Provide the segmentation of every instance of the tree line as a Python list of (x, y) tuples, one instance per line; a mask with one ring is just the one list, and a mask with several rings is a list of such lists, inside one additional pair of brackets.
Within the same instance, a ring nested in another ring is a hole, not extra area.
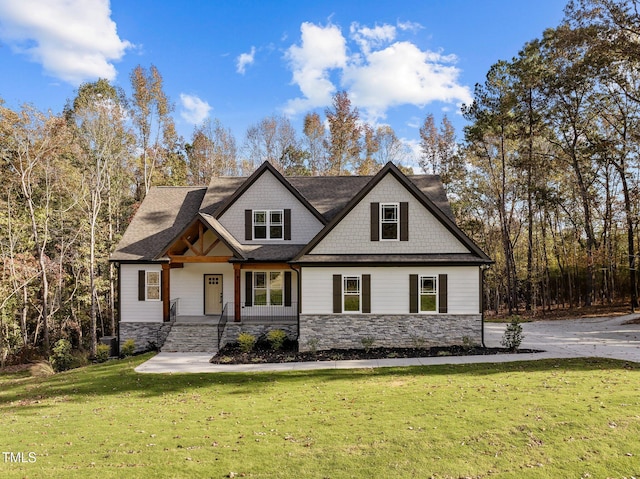
[[(638, 73), (640, 19), (635, 1), (581, 0), (568, 3), (562, 24), (523, 46), (516, 58), (497, 62), (474, 91), (474, 101), (461, 109), (468, 122), (460, 141), (446, 115), (438, 125), (431, 113), (425, 117), (420, 130), (420, 172), (440, 174), (459, 224), (497, 263), (486, 273), (485, 301), (488, 308), (498, 311), (538, 310), (627, 300), (637, 307), (638, 191), (638, 132), (640, 96)], [(0, 166), (2, 173), (0, 221), (0, 261), (2, 265), (0, 288), (0, 358), (36, 347), (46, 351), (58, 338), (69, 338), (76, 347), (94, 354), (98, 336), (116, 334), (116, 274), (108, 258), (141, 201), (153, 185), (207, 185), (213, 176), (248, 175), (264, 161), (269, 161), (285, 175), (373, 175), (389, 160), (405, 169), (413, 154), (389, 126), (366, 124), (344, 90), (336, 93), (323, 114), (308, 112), (299, 133), (286, 116), (273, 114), (250, 126), (240, 144), (218, 118), (197, 125), (188, 141), (178, 135), (173, 120), (174, 107), (164, 91), (163, 79), (156, 67), (137, 67), (130, 73), (131, 95), (103, 80), (81, 85), (60, 114), (39, 111), (28, 105), (14, 111), (0, 102)]]

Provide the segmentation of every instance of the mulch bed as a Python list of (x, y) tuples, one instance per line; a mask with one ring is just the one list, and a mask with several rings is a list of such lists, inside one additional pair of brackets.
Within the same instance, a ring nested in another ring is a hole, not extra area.
[[(231, 344), (224, 346), (209, 362), (222, 365), (227, 364), (249, 364), (326, 361), (372, 359), (403, 358), (481, 355), (491, 355), (511, 353), (513, 351), (503, 348), (487, 348), (477, 347), (467, 348), (460, 346), (424, 348), (372, 348), (367, 351), (363, 349), (335, 349), (312, 352), (300, 352), (292, 345), (277, 351), (266, 348), (257, 348), (248, 353), (244, 353), (237, 344)], [(533, 353), (542, 351), (524, 349), (519, 349), (517, 353)]]

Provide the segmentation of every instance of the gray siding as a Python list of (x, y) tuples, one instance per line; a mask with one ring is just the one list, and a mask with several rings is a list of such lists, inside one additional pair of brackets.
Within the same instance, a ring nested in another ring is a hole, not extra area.
[[(243, 244), (275, 244), (279, 243), (298, 244), (308, 243), (323, 227), (322, 223), (303, 205), (299, 202), (297, 198), (269, 172), (265, 172), (258, 180), (249, 187), (244, 193), (219, 219), (220, 223), (239, 241)], [(253, 240), (249, 241), (245, 240), (245, 220), (244, 211), (248, 209), (287, 209), (291, 209), (291, 240)]]
[[(402, 185), (391, 175), (387, 175), (347, 215), (316, 247), (311, 250), (309, 254), (370, 254), (469, 253), (468, 249), (451, 233)], [(371, 213), (370, 206), (372, 202), (386, 203), (399, 202), (409, 202), (409, 241), (371, 241)]]

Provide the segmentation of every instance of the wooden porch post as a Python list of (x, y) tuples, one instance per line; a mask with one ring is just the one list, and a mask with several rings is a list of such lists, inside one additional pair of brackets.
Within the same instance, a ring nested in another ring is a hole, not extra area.
[(241, 322), (241, 305), (240, 301), (241, 297), (241, 265), (236, 263), (234, 265), (234, 322)]
[(170, 263), (163, 263), (162, 265), (161, 296), (163, 304), (163, 321), (166, 322), (170, 321)]

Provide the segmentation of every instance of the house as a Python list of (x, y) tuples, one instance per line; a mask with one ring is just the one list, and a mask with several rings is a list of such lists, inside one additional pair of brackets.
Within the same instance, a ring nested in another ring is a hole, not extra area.
[(140, 351), (152, 343), (164, 350), (215, 350), (245, 331), (257, 335), (280, 328), (299, 341), (299, 349), (363, 348), (363, 341), (373, 340), (374, 346), (404, 347), (460, 344), (465, 341), (482, 342), (482, 272), (493, 261), (457, 227), (439, 177), (431, 175), (406, 176), (390, 162), (374, 176), (316, 177), (284, 177), (267, 161), (248, 178), (232, 177), (213, 178), (208, 187), (152, 187), (110, 259), (119, 266), (119, 343), (132, 338)]

